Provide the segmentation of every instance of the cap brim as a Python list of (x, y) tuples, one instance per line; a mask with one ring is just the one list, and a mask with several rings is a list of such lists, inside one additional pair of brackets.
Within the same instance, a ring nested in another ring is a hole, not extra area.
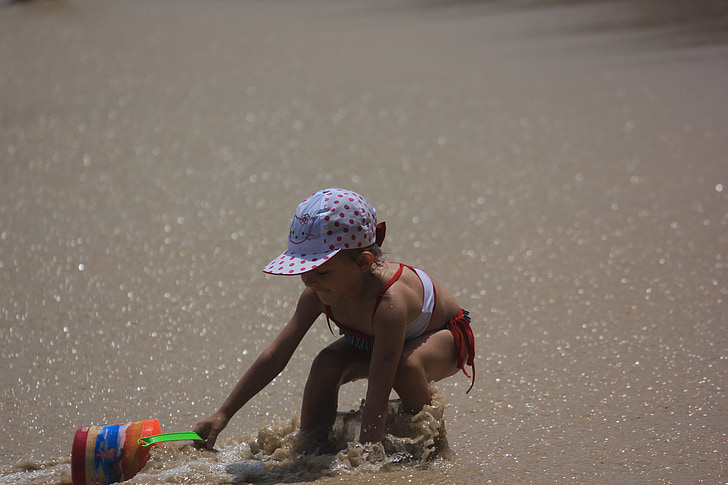
[(302, 274), (317, 268), (337, 254), (342, 249), (337, 249), (322, 253), (314, 253), (300, 254), (287, 251), (283, 253), (268, 264), (263, 271), (268, 274), (281, 275), (297, 275)]

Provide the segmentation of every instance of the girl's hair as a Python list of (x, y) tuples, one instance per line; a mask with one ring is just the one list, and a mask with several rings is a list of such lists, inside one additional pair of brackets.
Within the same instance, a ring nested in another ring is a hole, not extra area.
[(380, 246), (374, 244), (364, 248), (347, 249), (340, 251), (344, 256), (354, 262), (357, 262), (360, 255), (364, 252), (368, 252), (372, 254), (374, 258), (374, 262), (373, 266), (376, 268), (384, 264), (384, 253)]

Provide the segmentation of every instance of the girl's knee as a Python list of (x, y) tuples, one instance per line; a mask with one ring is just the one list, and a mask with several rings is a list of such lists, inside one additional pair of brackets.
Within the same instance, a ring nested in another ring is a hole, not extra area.
[(313, 377), (317, 378), (324, 379), (328, 382), (334, 382), (339, 385), (358, 379), (367, 377), (368, 369), (368, 361), (354, 355), (350, 349), (344, 349), (330, 346), (320, 351), (311, 365), (309, 380)]
[(329, 375), (342, 375), (343, 363), (342, 358), (339, 352), (327, 347), (320, 351), (314, 359), (311, 365), (310, 375), (318, 374)]
[(412, 355), (410, 355), (401, 359), (395, 377), (394, 388), (401, 388), (413, 385), (419, 385), (423, 382), (426, 382), (426, 375), (424, 367), (421, 361)]

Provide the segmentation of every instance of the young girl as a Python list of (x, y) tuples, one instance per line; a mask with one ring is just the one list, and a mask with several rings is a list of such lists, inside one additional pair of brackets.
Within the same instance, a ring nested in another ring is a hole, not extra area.
[(428, 383), (452, 376), (466, 364), (472, 367), (474, 380), (474, 342), (468, 313), (460, 308), (453, 296), (421, 270), (407, 265), (382, 262), (380, 247), (384, 238), (385, 224), (376, 222), (376, 212), (364, 198), (354, 192), (336, 188), (318, 191), (299, 205), (291, 222), (287, 251), (266, 266), (265, 273), (283, 275), (299, 275), (305, 285), (291, 319), (276, 338), (261, 354), (242, 377), (217, 412), (197, 424), (195, 428), (210, 449), (233, 415), (282, 371), (306, 333), (321, 314), (339, 327), (342, 337), (323, 349), (313, 361), (304, 391), (301, 414), (301, 434), (308, 439), (325, 441), (336, 417), (338, 392), (342, 384), (367, 377), (368, 383), (359, 439), (361, 443), (379, 443), (383, 439), (390, 392), (395, 389), (406, 412), (416, 413), (432, 401)]

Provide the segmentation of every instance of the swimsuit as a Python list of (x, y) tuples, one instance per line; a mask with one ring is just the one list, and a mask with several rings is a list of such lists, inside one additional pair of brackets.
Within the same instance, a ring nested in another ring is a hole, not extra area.
[[(457, 367), (462, 370), (465, 375), (471, 379), (471, 387), (465, 392), (468, 394), (474, 385), (475, 378), (474, 355), (475, 357), (474, 340), (474, 336), (470, 325), (471, 319), (468, 311), (461, 308), (457, 316), (452, 319), (448, 322), (447, 327), (453, 335), (458, 352), (458, 360)], [(465, 369), (465, 363), (472, 368), (472, 376), (469, 375)], [(468, 353), (467, 362), (465, 358), (465, 353), (466, 349)]]
[[(430, 322), (436, 303), (436, 292), (434, 284), (429, 276), (424, 271), (399, 262), (399, 267), (395, 274), (384, 286), (377, 296), (372, 314), (372, 325), (374, 320), (374, 316), (384, 294), (400, 277), (405, 267), (415, 272), (423, 285), (423, 304), (421, 313), (416, 319), (408, 323), (406, 330), (405, 342), (418, 337), (424, 333)], [(467, 392), (472, 389), (475, 377), (474, 364), (474, 337), (470, 325), (471, 319), (467, 310), (460, 309), (458, 315), (450, 320), (444, 328), (448, 328), (453, 335), (458, 352), (458, 361), (457, 366), (464, 372), (466, 376), (471, 377), (465, 369), (465, 363), (473, 369), (472, 383)], [(330, 322), (333, 321), (339, 329), (340, 333), (351, 346), (364, 351), (372, 351), (374, 344), (374, 337), (353, 330), (341, 324), (334, 319), (330, 306), (326, 304), (325, 309), (327, 321), (331, 330)], [(466, 349), (468, 354), (467, 363), (465, 357)]]

